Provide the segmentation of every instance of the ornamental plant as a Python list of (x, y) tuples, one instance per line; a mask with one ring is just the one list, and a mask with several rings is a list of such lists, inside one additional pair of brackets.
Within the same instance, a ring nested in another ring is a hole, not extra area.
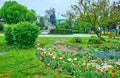
[(99, 38), (95, 36), (91, 36), (88, 42), (88, 44), (100, 44), (104, 42)]
[[(60, 52), (59, 50), (49, 47), (53, 45), (49, 45), (45, 47), (43, 48), (45, 49), (42, 49), (39, 47), (36, 52), (37, 55), (39, 60), (43, 61), (46, 65), (61, 72), (65, 72), (64, 73), (72, 75), (75, 78), (113, 78), (111, 77), (115, 78), (119, 78), (120, 76), (120, 71), (118, 65), (119, 65), (117, 61), (118, 60), (111, 60), (107, 58), (108, 59), (103, 58), (105, 59), (99, 58), (92, 58), (91, 54), (89, 53), (94, 53), (90, 51), (92, 50), (90, 50), (83, 52), (81, 56), (76, 56), (76, 54), (72, 53)], [(94, 55), (95, 57), (97, 56), (95, 55)]]
[(19, 22), (21, 23), (6, 26), (4, 30), (5, 34), (5, 39), (8, 45), (14, 45), (18, 47), (19, 48), (27, 48), (33, 46), (35, 41), (38, 36), (39, 32), (39, 30), (38, 26), (35, 25), (29, 22)]

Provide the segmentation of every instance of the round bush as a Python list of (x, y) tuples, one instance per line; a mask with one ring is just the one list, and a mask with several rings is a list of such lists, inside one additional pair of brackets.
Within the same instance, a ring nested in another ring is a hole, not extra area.
[(5, 39), (7, 43), (7, 44), (12, 45), (14, 42), (13, 38), (12, 31), (14, 25), (8, 25), (10, 26), (6, 26), (4, 29)]
[(12, 44), (15, 45), (20, 48), (24, 48), (29, 47), (33, 45), (34, 45), (34, 43), (36, 39), (37, 38), (39, 33), (39, 29), (38, 26), (35, 25), (29, 22), (20, 22), (20, 23), (12, 25), (13, 26), (9, 26), (5, 27), (5, 34), (6, 38), (5, 38), (8, 44), (10, 44), (9, 40), (10, 41), (12, 41)]

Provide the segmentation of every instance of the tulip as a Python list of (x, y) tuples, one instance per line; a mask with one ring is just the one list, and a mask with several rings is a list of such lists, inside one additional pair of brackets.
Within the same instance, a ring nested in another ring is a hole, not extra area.
[(36, 48), (39, 50), (42, 50), (42, 48), (40, 47)]
[(43, 52), (39, 52), (39, 55), (42, 56), (43, 54)]
[(99, 72), (102, 70), (99, 68), (96, 70)]
[(111, 78), (116, 78), (113, 76), (111, 76)]
[(103, 78), (105, 78), (105, 74), (103, 72), (102, 77)]
[(104, 71), (107, 73), (110, 71), (106, 70)]
[(76, 68), (73, 68), (74, 71), (76, 71)]
[(88, 70), (85, 68), (84, 67), (83, 72), (86, 72)]
[(97, 75), (97, 72), (94, 72), (94, 75)]
[(112, 73), (115, 73), (117, 71), (114, 69), (113, 68)]
[(76, 61), (78, 59), (76, 58), (72, 59)]

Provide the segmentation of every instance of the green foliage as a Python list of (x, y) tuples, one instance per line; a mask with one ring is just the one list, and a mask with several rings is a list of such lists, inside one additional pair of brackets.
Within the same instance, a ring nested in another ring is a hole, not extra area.
[(72, 30), (72, 33), (78, 33), (79, 35), (79, 33), (83, 34), (87, 33), (87, 31), (79, 30)]
[(41, 26), (40, 27), (40, 29), (45, 29), (45, 21), (44, 17), (41, 16), (37, 22), (37, 25)]
[(15, 1), (6, 1), (2, 7), (0, 13), (1, 18), (7, 23), (10, 24), (17, 23), (22, 21), (26, 21), (33, 22), (37, 19), (35, 13), (34, 12), (29, 10), (24, 6), (20, 4), (19, 4)]
[(12, 45), (14, 42), (12, 33), (13, 29), (13, 26), (15, 25), (10, 25), (4, 28), (5, 39), (7, 43), (8, 44)]
[(72, 34), (72, 30), (68, 29), (52, 29), (50, 32), (50, 34)]
[(0, 31), (4, 30), (3, 29), (3, 25), (0, 21)]
[[(107, 41), (109, 42), (105, 44), (104, 42), (104, 45), (103, 45), (98, 48), (103, 49), (103, 51), (107, 51), (112, 50), (120, 51), (120, 41), (116, 40), (111, 40), (113, 41)], [(114, 45), (114, 46), (113, 47), (113, 45)]]
[[(66, 68), (64, 71), (64, 68), (66, 67), (67, 69), (68, 65), (69, 65), (75, 61), (70, 61), (70, 64), (69, 64), (62, 63), (60, 68), (60, 66), (59, 65), (58, 69), (52, 70), (54, 69), (50, 68), (52, 66), (49, 66), (44, 63), (40, 61), (39, 62), (36, 56), (35, 58), (35, 49), (33, 48), (18, 50), (12, 50), (10, 49), (6, 50), (7, 47), (10, 47), (7, 45), (5, 45), (6, 48), (1, 48), (1, 46), (3, 46), (4, 45), (0, 45), (0, 53), (1, 52), (5, 51), (9, 53), (8, 54), (3, 56), (0, 56), (0, 63), (1, 61), (0, 66), (1, 66), (0, 71), (1, 72), (0, 77), (12, 78), (14, 76), (16, 78), (36, 78), (40, 77), (47, 78), (73, 78), (70, 74), (66, 72)], [(75, 72), (75, 76), (78, 76), (75, 78), (86, 78), (89, 76), (87, 75), (91, 76), (92, 75), (88, 75), (91, 74), (90, 72), (92, 69), (91, 70), (92, 65), (88, 66), (89, 65), (83, 65), (84, 62), (83, 61), (88, 58), (88, 56), (84, 56), (85, 58), (83, 59), (82, 57), (82, 60), (78, 61), (74, 64), (76, 66), (77, 70)], [(53, 44), (55, 41), (56, 40), (61, 40), (61, 39), (65, 40), (69, 40), (72, 38), (61, 38), (55, 37), (57, 38), (50, 37), (46, 38), (44, 37), (40, 37), (36, 39), (38, 40), (36, 41), (44, 42), (48, 43), (49, 41), (49, 44)], [(89, 38), (88, 37), (86, 38), (82, 38), (82, 40), (83, 44), (81, 46), (85, 45), (87, 48), (88, 44), (86, 44), (86, 43)], [(58, 53), (62, 53), (63, 52), (54, 51), (50, 49), (46, 48), (47, 52), (55, 53), (56, 56)], [(116, 65), (116, 62), (114, 63), (115, 60), (113, 60), (113, 63), (110, 59), (109, 61), (111, 61), (107, 63), (111, 64), (112, 63), (117, 69), (119, 66), (120, 65)], [(5, 40), (4, 41), (4, 36), (0, 36), (0, 44), (4, 44)], [(88, 67), (86, 72), (84, 73), (82, 68), (87, 66)], [(84, 53), (91, 53), (89, 54), (96, 53), (93, 50), (89, 51)], [(117, 40), (116, 41), (115, 45), (119, 40), (120, 42), (120, 39), (107, 39), (111, 41), (113, 40)], [(103, 64), (103, 62), (99, 61), (96, 62), (101, 65)], [(93, 64), (94, 62), (94, 61), (90, 61), (86, 63)], [(9, 70), (7, 69), (11, 70), (9, 72), (5, 73), (4, 72), (5, 70)], [(81, 58), (81, 56), (75, 56), (74, 58), (76, 57)], [(116, 74), (118, 73), (119, 75), (119, 69), (118, 69)], [(85, 75), (87, 76), (83, 77), (81, 76), (85, 74)], [(93, 70), (95, 69), (95, 66), (93, 66)], [(57, 72), (59, 71), (59, 67), (61, 71), (62, 70), (63, 71)], [(111, 73), (111, 69), (108, 71), (110, 71), (109, 74)], [(101, 60), (104, 61), (105, 61), (106, 64), (106, 60)], [(65, 65), (65, 67), (62, 65), (66, 64)], [(101, 44), (101, 46), (105, 46), (103, 45)], [(98, 78), (97, 76), (94, 78)], [(111, 77), (107, 77), (105, 78), (109, 78)], [(94, 73), (95, 72), (91, 73), (94, 74)], [(114, 41), (113, 44), (114, 46)], [(106, 45), (107, 46), (110, 44)], [(58, 55), (57, 58), (59, 57)], [(10, 59), (5, 59), (8, 58)], [(45, 61), (47, 60), (46, 58)], [(70, 43), (69, 41), (68, 43)], [(73, 47), (75, 47), (74, 45)], [(67, 54), (66, 56), (68, 56)], [(72, 57), (71, 59), (73, 59)], [(120, 43), (119, 44), (120, 46)], [(63, 57), (63, 54), (62, 55)], [(77, 64), (78, 63), (80, 64)], [(103, 71), (104, 73), (104, 70)]]
[(88, 44), (101, 44), (102, 42), (103, 41), (99, 38), (95, 36), (91, 36), (88, 42)]
[(77, 37), (74, 37), (74, 39), (73, 37), (71, 41), (75, 43), (82, 43), (82, 42), (81, 38)]
[[(75, 21), (79, 27), (79, 29), (81, 29), (85, 31), (87, 31), (91, 29), (94, 30), (96, 30), (99, 26), (108, 25), (107, 23), (105, 24), (102, 23), (107, 20), (108, 20), (108, 16), (109, 17), (111, 17), (110, 14), (112, 15), (113, 11), (109, 5), (110, 5), (110, 4), (109, 0), (102, 0), (98, 1), (98, 0), (97, 1), (87, 0), (79, 0), (77, 4), (75, 4), (71, 5), (72, 12), (70, 9), (69, 13), (70, 12), (72, 13), (68, 16), (71, 17), (69, 16), (73, 16), (73, 20), (75, 20)], [(112, 21), (114, 19), (113, 17)], [(76, 18), (77, 16), (77, 20)], [(109, 18), (110, 19), (112, 18)]]
[(87, 33), (89, 30), (93, 29), (92, 25), (91, 24), (87, 22), (81, 21), (79, 20), (80, 19), (76, 20), (77, 25), (76, 26), (78, 25), (78, 28), (76, 28), (82, 31)]
[(5, 38), (8, 44), (12, 45), (12, 44), (17, 46), (19, 48), (25, 48), (29, 47), (33, 45), (39, 33), (39, 28), (33, 24), (28, 22), (23, 22), (16, 24), (5, 27)]

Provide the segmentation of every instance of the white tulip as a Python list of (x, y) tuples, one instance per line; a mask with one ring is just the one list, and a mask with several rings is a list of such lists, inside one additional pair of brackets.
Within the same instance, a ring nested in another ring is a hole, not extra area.
[(73, 60), (70, 58), (66, 60), (71, 61)]
[(72, 59), (76, 61), (78, 59), (76, 58)]
[(53, 60), (54, 59), (57, 57), (53, 56)]
[(64, 58), (62, 57), (58, 58), (61, 60)]

